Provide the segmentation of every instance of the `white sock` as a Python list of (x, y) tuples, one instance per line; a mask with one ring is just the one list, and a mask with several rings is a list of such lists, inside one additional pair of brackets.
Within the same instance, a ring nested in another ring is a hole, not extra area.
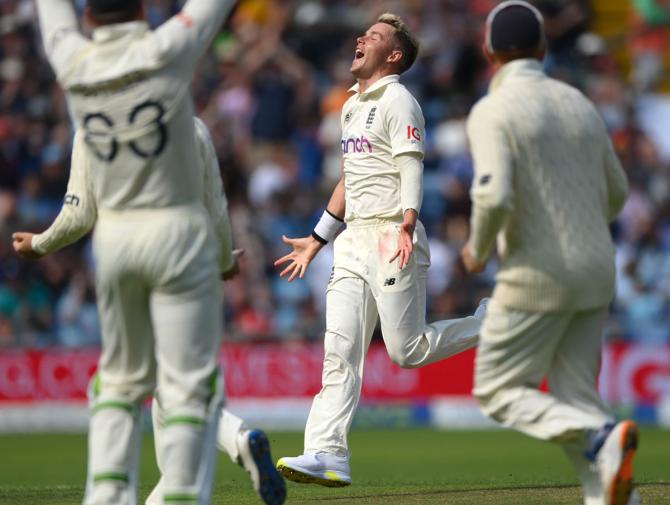
[(222, 410), (217, 435), (217, 445), (220, 450), (228, 454), (231, 459), (234, 463), (239, 463), (239, 458), (240, 454), (239, 447), (239, 437), (248, 429), (244, 421), (223, 408)]

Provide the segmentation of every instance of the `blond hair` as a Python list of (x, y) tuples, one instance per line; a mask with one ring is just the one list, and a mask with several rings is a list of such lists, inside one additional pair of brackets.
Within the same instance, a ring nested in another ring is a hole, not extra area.
[(377, 22), (387, 24), (394, 28), (394, 36), (402, 53), (402, 58), (400, 61), (399, 73), (403, 73), (411, 67), (416, 60), (419, 50), (419, 42), (416, 36), (412, 34), (399, 16), (391, 13), (385, 13), (379, 16)]

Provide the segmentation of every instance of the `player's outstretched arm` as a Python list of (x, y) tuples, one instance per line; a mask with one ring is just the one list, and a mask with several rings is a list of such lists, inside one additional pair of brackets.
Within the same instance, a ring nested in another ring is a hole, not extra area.
[(283, 242), (291, 246), (292, 250), (290, 253), (280, 258), (274, 262), (274, 266), (277, 267), (288, 264), (280, 273), (280, 277), (288, 276), (288, 282), (292, 282), (296, 277), (303, 278), (308, 266), (316, 255), (324, 245), (312, 236), (297, 238), (290, 238), (282, 235)]
[(97, 218), (97, 207), (91, 180), (89, 160), (86, 153), (82, 135), (78, 132), (74, 139), (70, 174), (67, 190), (62, 209), (50, 227), (44, 232), (40, 234), (34, 234), (26, 232), (17, 232), (12, 235), (14, 251), (20, 256), (26, 259), (35, 259), (47, 254), (58, 250), (73, 243), (90, 231), (93, 227)]
[(324, 245), (334, 238), (342, 224), (345, 210), (344, 174), (335, 188), (324, 213), (310, 236), (299, 238), (282, 237), (283, 242), (291, 246), (293, 250), (288, 254), (273, 262), (275, 267), (286, 265), (280, 273), (280, 277), (288, 276), (288, 282), (293, 281), (296, 277), (303, 278), (308, 266)]

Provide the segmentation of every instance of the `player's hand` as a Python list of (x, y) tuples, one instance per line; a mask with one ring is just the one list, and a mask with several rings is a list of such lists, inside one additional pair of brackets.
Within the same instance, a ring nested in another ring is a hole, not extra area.
[(29, 259), (31, 260), (38, 259), (42, 256), (32, 249), (32, 239), (34, 235), (33, 233), (25, 232), (15, 232), (12, 236), (12, 241), (15, 252), (21, 257), (25, 259)]
[(280, 278), (289, 275), (288, 282), (292, 282), (296, 277), (303, 278), (307, 268), (313, 259), (324, 245), (311, 236), (300, 238), (290, 238), (282, 236), (283, 242), (293, 247), (292, 252), (280, 258), (273, 263), (275, 267), (289, 263), (280, 273)]
[(467, 271), (471, 273), (480, 273), (484, 271), (486, 266), (486, 261), (482, 262), (475, 259), (472, 255), (468, 244), (466, 243), (461, 252), (461, 257), (464, 265)]
[(245, 249), (234, 249), (232, 252), (233, 259), (233, 263), (232, 267), (222, 274), (223, 281), (228, 281), (239, 275), (240, 271), (239, 259), (245, 254)]
[(405, 222), (401, 225), (398, 240), (398, 249), (389, 261), (390, 264), (397, 259), (399, 259), (399, 268), (402, 269), (409, 263), (413, 250), (413, 237), (415, 226), (414, 224)]

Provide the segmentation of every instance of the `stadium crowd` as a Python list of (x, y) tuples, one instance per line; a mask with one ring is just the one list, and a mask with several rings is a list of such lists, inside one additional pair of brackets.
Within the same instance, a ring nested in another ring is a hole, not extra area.
[[(401, 2), (370, 0), (243, 0), (199, 66), (192, 86), (198, 112), (211, 130), (220, 161), (237, 246), (246, 249), (241, 276), (225, 284), (226, 339), (319, 339), (323, 332), (325, 295), (332, 258), (331, 245), (318, 255), (304, 280), (288, 283), (279, 277), (272, 262), (287, 251), (280, 237), (309, 235), (340, 175), (340, 111), (353, 80), (349, 72), (356, 36), (385, 9), (401, 14), (422, 41), (421, 57), (403, 79), (424, 108), (427, 125), (424, 202), (421, 215), (431, 241), (432, 268), (429, 272), (429, 320), (471, 313), (480, 298), (490, 293), (496, 266), (494, 261), (482, 276), (466, 276), (457, 256), (468, 233), (470, 183), (472, 171), (464, 125), (470, 106), (485, 93), (491, 71), (480, 50), (485, 15), (496, 2), (491, 0), (408, 0)], [(669, 49), (670, 8), (653, 0), (636, 0), (630, 9), (636, 11), (624, 41), (604, 38), (591, 31), (595, 11), (590, 2), (578, 0), (543, 0), (535, 2), (545, 15), (549, 49), (545, 64), (547, 71), (582, 89), (594, 102), (604, 118), (629, 177), (632, 190), (626, 207), (612, 229), (618, 248), (618, 290), (607, 338), (670, 342), (670, 136), (670, 97), (663, 73)], [(20, 261), (11, 250), (11, 232), (19, 230), (42, 231), (60, 210), (68, 178), (72, 131), (67, 106), (42, 53), (32, 0), (0, 0), (0, 346), (96, 345), (99, 341), (99, 324), (95, 303), (92, 256), (88, 239), (33, 264)], [(149, 22), (156, 26), (178, 11), (180, 1), (146, 0)], [(82, 9), (84, 0), (74, 1)]]

